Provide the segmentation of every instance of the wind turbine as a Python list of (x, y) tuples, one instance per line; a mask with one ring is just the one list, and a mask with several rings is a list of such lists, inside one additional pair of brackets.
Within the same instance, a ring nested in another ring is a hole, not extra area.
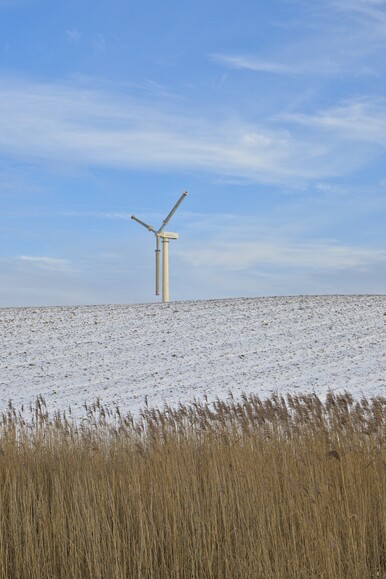
[(178, 239), (179, 235), (176, 233), (164, 231), (164, 229), (169, 222), (179, 206), (188, 193), (184, 192), (165, 219), (158, 231), (132, 214), (131, 218), (139, 223), (155, 235), (156, 239), (155, 259), (156, 279), (155, 295), (160, 295), (160, 256), (161, 252), (160, 245), (160, 241), (162, 241), (162, 301), (165, 303), (169, 302), (169, 239)]

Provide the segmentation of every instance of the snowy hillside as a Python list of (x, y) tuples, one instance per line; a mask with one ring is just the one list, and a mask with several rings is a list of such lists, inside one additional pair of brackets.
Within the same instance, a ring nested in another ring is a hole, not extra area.
[(92, 402), (98, 396), (104, 404), (118, 403), (122, 409), (134, 411), (143, 406), (146, 396), (149, 405), (176, 404), (179, 400), (187, 402), (207, 394), (209, 400), (219, 397), (226, 398), (230, 389), (235, 397), (242, 392), (254, 392), (264, 397), (275, 391), (315, 392), (321, 396), (329, 389), (336, 390), (347, 389), (356, 396), (386, 394), (386, 296), (312, 296), (304, 297), (238, 299), (146, 305), (0, 309), (1, 360), (0, 365), (0, 405), (3, 409), (10, 398), (18, 406), (32, 402), (38, 394), (43, 394), (50, 409), (72, 407), (77, 414), (81, 414), (83, 401)]

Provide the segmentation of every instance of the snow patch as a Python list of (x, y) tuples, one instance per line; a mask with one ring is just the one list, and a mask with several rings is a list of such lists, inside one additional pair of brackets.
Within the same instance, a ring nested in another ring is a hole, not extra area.
[(66, 409), (71, 406), (75, 414), (83, 414), (83, 402), (92, 403), (98, 396), (103, 405), (110, 406), (116, 403), (125, 411), (137, 412), (147, 398), (149, 406), (187, 402), (207, 396), (210, 402), (217, 397), (225, 399), (231, 390), (235, 398), (243, 392), (257, 394), (262, 397), (270, 396), (272, 392), (313, 392), (323, 397), (329, 389), (336, 391), (347, 389), (356, 397), (386, 395), (386, 354), (385, 341), (386, 319), (386, 296), (300, 296), (290, 297), (235, 299), (142, 305), (35, 308), (0, 308), (1, 355), (0, 362), (0, 407), (4, 409), (10, 398), (17, 407), (34, 401), (39, 394), (46, 399), (49, 409)]

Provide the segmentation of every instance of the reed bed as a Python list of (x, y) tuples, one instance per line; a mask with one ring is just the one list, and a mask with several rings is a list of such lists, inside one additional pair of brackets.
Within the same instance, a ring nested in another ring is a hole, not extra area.
[(384, 444), (386, 405), (385, 398), (355, 400), (347, 393), (338, 396), (330, 392), (323, 403), (314, 395), (273, 397), (264, 401), (253, 395), (213, 403), (195, 403), (174, 408), (144, 409), (138, 417), (105, 408), (98, 402), (85, 409), (84, 420), (73, 420), (68, 412), (49, 414), (43, 399), (38, 398), (34, 407), (18, 410), (11, 405), (0, 416), (0, 577), (12, 579), (25, 578), (147, 578), (156, 579), (171, 578), (352, 579), (383, 578), (386, 574), (385, 517), (385, 486), (386, 462)]

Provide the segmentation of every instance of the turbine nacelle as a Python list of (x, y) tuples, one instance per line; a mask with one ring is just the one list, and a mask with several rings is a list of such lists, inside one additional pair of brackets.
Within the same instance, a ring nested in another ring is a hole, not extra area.
[(161, 233), (156, 233), (156, 236), (162, 239), (177, 239), (179, 238), (179, 234), (178, 233), (162, 231)]
[(163, 302), (169, 302), (169, 268), (168, 251), (169, 239), (178, 239), (179, 237), (178, 233), (164, 231), (164, 228), (168, 223), (183, 200), (189, 193), (184, 192), (165, 219), (160, 227), (157, 231), (150, 225), (133, 215), (130, 217), (151, 232), (155, 234), (156, 240), (155, 260), (156, 270), (156, 287), (155, 294), (159, 296), (160, 282), (160, 255), (161, 251), (160, 246), (160, 239), (162, 242), (162, 253), (163, 257), (162, 262), (162, 298)]

